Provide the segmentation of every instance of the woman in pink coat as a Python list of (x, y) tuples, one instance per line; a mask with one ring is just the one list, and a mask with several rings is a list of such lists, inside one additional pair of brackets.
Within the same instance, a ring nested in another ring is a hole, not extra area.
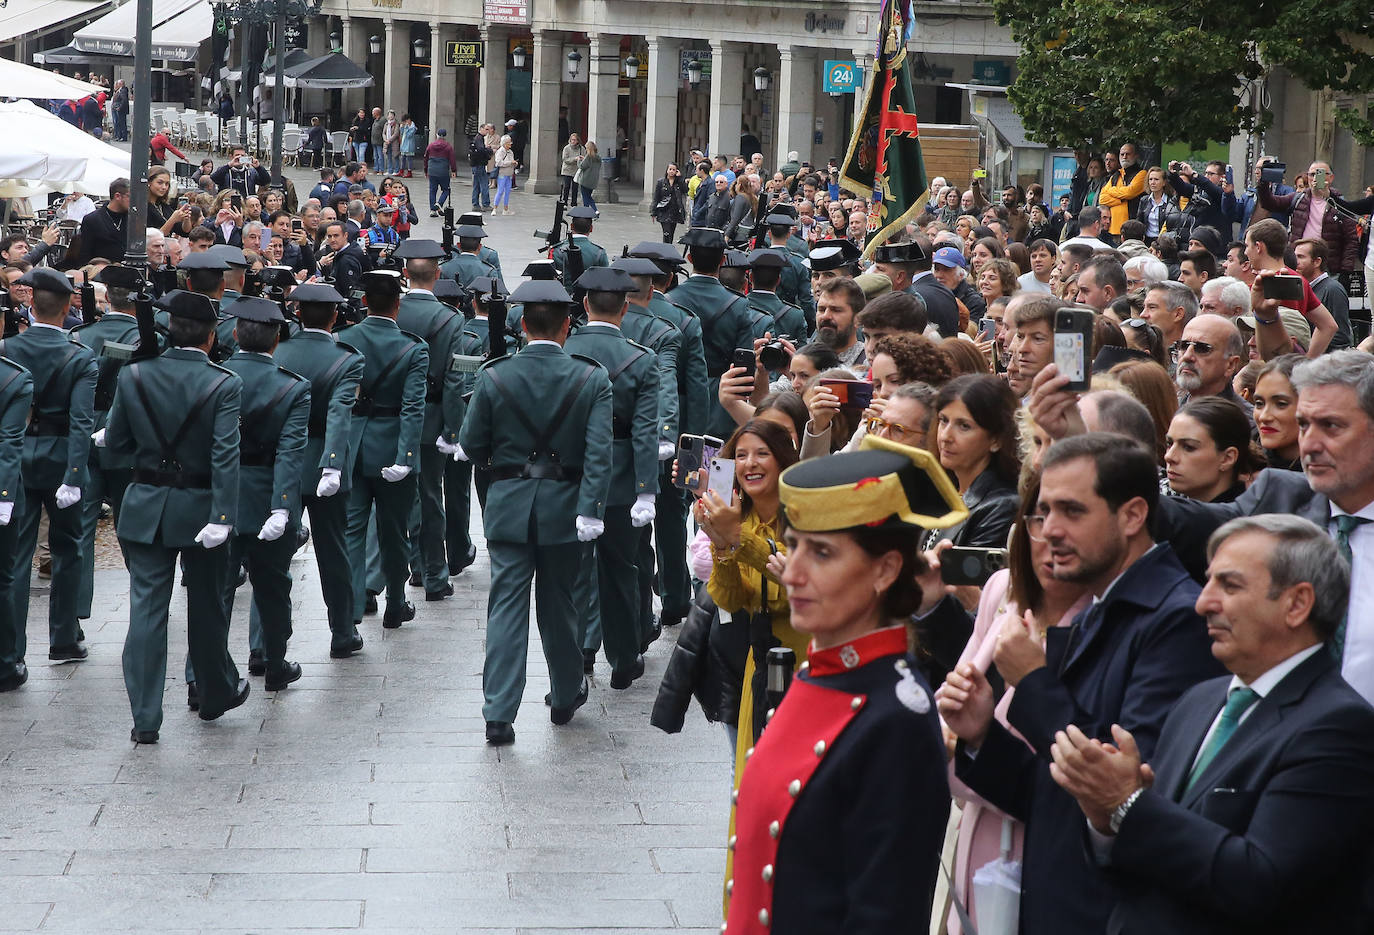
[[(983, 673), (992, 668), (998, 635), (1004, 626), (1024, 626), (1028, 620), (1043, 641), (1046, 626), (1067, 626), (1092, 598), (1085, 586), (1052, 578), (1049, 543), (1029, 535), (1024, 516), (1034, 510), (1039, 491), (1038, 479), (1023, 495), (1018, 518), (1012, 529), (1008, 568), (992, 575), (983, 588), (972, 633), (958, 664), (971, 661)], [(952, 763), (949, 768), (950, 790), (963, 807), (955, 856), (954, 878), (957, 896), (977, 925), (977, 910), (971, 881), (977, 869), (1000, 857), (1004, 821), (1013, 823), (1011, 860), (1021, 860), (1024, 826), (985, 801), (956, 778)], [(1006, 716), (1014, 689), (1008, 678), (1006, 688), (995, 708), (995, 717), (1012, 732)], [(948, 922), (949, 935), (962, 935), (957, 913), (951, 910)], [(957, 603), (945, 600), (945, 606)], [(1022, 608), (1030, 612), (1023, 617)]]

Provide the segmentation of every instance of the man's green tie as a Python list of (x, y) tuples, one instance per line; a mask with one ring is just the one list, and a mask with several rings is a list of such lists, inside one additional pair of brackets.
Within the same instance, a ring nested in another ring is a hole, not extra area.
[(1185, 791), (1189, 791), (1235, 731), (1244, 712), (1260, 699), (1258, 693), (1247, 687), (1238, 687), (1230, 690), (1218, 724), (1190, 773)]
[[(1334, 518), (1337, 530), (1335, 540), (1339, 553), (1353, 569), (1353, 554), (1350, 543), (1350, 534), (1360, 525), (1370, 522), (1368, 519), (1349, 514), (1336, 514)], [(1328, 645), (1333, 655), (1339, 663), (1342, 659), (1346, 628), (1347, 615), (1343, 615), (1335, 634)]]

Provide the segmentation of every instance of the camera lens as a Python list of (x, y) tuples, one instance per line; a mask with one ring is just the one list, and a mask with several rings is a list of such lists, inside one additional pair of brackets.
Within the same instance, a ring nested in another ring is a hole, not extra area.
[(759, 360), (768, 371), (779, 372), (786, 370), (790, 364), (791, 356), (785, 349), (780, 341), (774, 341), (763, 346), (759, 353)]

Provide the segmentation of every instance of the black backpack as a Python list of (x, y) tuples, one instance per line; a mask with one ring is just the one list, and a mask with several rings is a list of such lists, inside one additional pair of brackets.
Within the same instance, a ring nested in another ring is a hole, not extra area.
[(475, 167), (480, 166), (484, 166), (492, 156), (491, 150), (487, 148), (483, 142), (481, 137), (474, 135), (471, 140), (468, 155), (470, 166)]

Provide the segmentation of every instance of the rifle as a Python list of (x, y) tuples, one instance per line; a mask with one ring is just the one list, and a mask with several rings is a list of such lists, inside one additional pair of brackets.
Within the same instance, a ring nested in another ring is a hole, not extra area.
[(563, 271), (563, 284), (573, 299), (574, 307), (571, 317), (576, 325), (586, 324), (586, 313), (582, 303), (586, 291), (576, 285), (585, 270), (581, 248), (575, 244), (572, 232), (570, 228), (565, 245), (565, 253)]
[(443, 223), (441, 233), (441, 245), (444, 252), (444, 258), (445, 262), (451, 259), (455, 255), (454, 244), (455, 227), (454, 222), (454, 212), (452, 206), (446, 205), (443, 210)]
[(3, 313), (3, 338), (10, 338), (19, 333), (19, 324), (22, 318), (14, 307), (12, 298), (8, 292), (2, 292), (0, 296), (0, 313)]
[(153, 297), (145, 282), (137, 295), (133, 297), (139, 340), (129, 360), (134, 361), (156, 358), (160, 353), (153, 308)]
[(81, 303), (81, 316), (83, 324), (88, 324), (97, 321), (95, 291), (92, 283), (86, 282), (80, 287)]
[(499, 358), (507, 353), (507, 298), (494, 282), (486, 303), (488, 318), (489, 346), (487, 354), (487, 360)]
[(565, 204), (560, 200), (555, 205), (553, 224), (548, 231), (535, 230), (533, 237), (544, 239), (544, 250), (549, 251), (563, 239), (563, 233)]

